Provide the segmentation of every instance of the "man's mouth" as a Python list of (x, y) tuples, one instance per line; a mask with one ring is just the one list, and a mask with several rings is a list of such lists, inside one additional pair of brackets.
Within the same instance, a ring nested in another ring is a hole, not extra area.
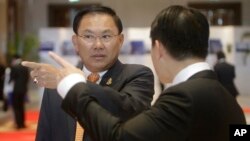
[(100, 60), (104, 58), (106, 56), (103, 54), (96, 54), (91, 56), (97, 60)]

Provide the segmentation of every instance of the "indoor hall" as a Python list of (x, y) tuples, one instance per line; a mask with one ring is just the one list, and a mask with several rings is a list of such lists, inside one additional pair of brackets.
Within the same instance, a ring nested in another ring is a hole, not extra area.
[[(249, 113), (250, 115), (250, 89), (249, 85), (250, 77), (249, 73), (250, 65), (249, 52), (250, 36), (250, 20), (248, 15), (249, 11), (250, 1), (246, 0), (160, 0), (128, 0), (124, 1), (114, 0), (81, 0), (77, 1), (61, 0), (22, 0), (22, 2), (15, 0), (0, 0), (0, 54), (3, 53), (6, 58), (6, 62), (10, 62), (10, 57), (15, 53), (21, 53), (26, 60), (35, 61), (40, 61), (46, 63), (55, 63), (47, 57), (47, 51), (52, 49), (63, 56), (73, 64), (77, 65), (78, 61), (71, 41), (71, 37), (73, 33), (72, 28), (72, 24), (73, 18), (76, 12), (83, 7), (90, 4), (94, 4), (108, 6), (112, 7), (122, 19), (124, 28), (123, 33), (125, 37), (124, 43), (120, 55), (120, 60), (125, 63), (143, 64), (149, 67), (154, 71), (153, 67), (150, 56), (151, 42), (149, 37), (150, 25), (156, 14), (162, 9), (171, 5), (182, 5), (200, 9), (202, 13), (206, 16), (210, 24), (210, 46), (208, 55), (206, 61), (213, 67), (216, 62), (216, 57), (215, 53), (219, 50), (224, 51), (227, 61), (235, 66), (236, 73), (236, 77), (234, 81), (239, 93), (237, 100), (244, 111), (248, 124), (250, 124)], [(30, 80), (28, 95), (26, 103), (27, 129), (16, 130), (13, 121), (13, 114), (10, 109), (6, 112), (0, 111), (0, 136), (12, 136), (18, 133), (24, 133), (29, 139), (34, 140), (34, 133), (35, 135), (37, 121), (43, 90), (34, 85)], [(153, 104), (161, 91), (161, 86), (155, 73), (155, 92)], [(0, 107), (3, 103), (0, 101)]]

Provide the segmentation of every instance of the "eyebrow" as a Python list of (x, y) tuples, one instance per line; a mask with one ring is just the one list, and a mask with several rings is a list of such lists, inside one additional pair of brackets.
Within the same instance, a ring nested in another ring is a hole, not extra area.
[(83, 30), (79, 32), (81, 33), (89, 33), (94, 34), (92, 31), (87, 29), (88, 30)]
[(101, 33), (113, 33), (113, 31), (109, 29), (105, 30)]

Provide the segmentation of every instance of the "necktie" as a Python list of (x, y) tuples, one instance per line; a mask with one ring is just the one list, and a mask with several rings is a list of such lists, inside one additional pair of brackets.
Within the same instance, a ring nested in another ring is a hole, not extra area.
[[(80, 126), (79, 122), (77, 122), (76, 127), (75, 141), (82, 141), (82, 140), (84, 133), (84, 129)], [(99, 80), (100, 77), (98, 73), (91, 73), (87, 78), (88, 81), (95, 83)]]
[(100, 77), (98, 73), (91, 73), (87, 78), (88, 81), (95, 83), (99, 80)]

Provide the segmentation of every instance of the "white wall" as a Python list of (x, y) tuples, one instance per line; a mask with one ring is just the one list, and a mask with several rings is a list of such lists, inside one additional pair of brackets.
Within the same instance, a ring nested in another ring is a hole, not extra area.
[[(235, 81), (237, 86), (239, 90), (241, 95), (246, 95), (250, 96), (250, 59), (250, 52), (245, 56), (247, 54), (243, 52), (235, 52), (235, 56), (234, 60), (235, 60), (236, 74), (236, 79)], [(249, 44), (249, 48), (250, 46), (250, 37), (247, 38), (249, 39), (242, 41), (244, 40), (241, 40), (242, 35), (247, 32), (248, 33), (250, 33), (250, 26), (246, 27), (246, 26), (244, 27), (235, 27), (233, 33), (232, 33), (234, 37), (234, 43), (242, 43), (245, 42)], [(244, 64), (244, 57), (247, 57), (246, 58), (246, 64)], [(235, 48), (235, 44), (234, 45)]]

